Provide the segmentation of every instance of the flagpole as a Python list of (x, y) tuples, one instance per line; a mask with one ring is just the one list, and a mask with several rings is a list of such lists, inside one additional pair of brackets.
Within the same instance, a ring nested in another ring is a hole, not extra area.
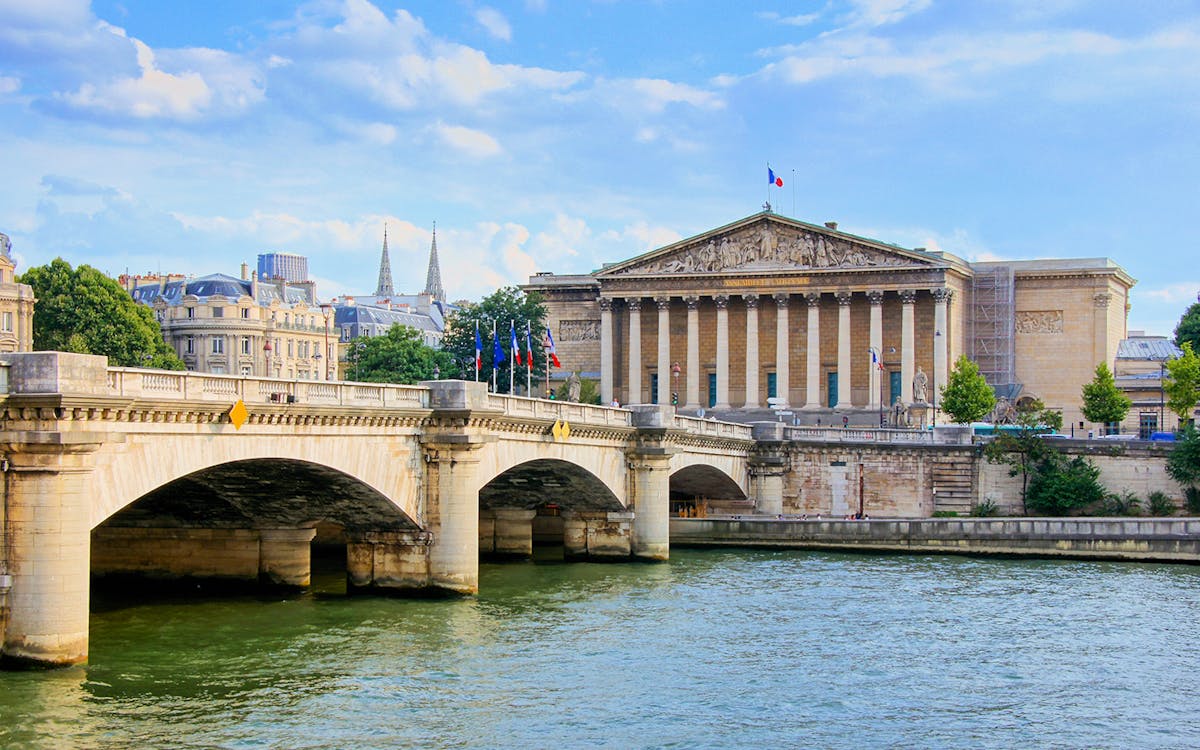
[(496, 318), (493, 321), (493, 364), (492, 368), (493, 372), (492, 379), (492, 393), (498, 393), (498, 370), (496, 361), (496, 343), (498, 340), (498, 331)]
[(791, 215), (792, 218), (796, 218), (796, 193), (795, 170), (794, 168), (791, 170), (792, 174), (792, 187), (793, 209)]
[(531, 324), (527, 319), (527, 334), (526, 339), (527, 357), (526, 361), (527, 367), (527, 395), (532, 398), (531, 380), (532, 374), (532, 370), (533, 354), (531, 342)]
[[(516, 352), (510, 353), (510, 395), (515, 395), (515, 363), (514, 361)], [(515, 341), (515, 320), (510, 319), (510, 349), (512, 341)]]

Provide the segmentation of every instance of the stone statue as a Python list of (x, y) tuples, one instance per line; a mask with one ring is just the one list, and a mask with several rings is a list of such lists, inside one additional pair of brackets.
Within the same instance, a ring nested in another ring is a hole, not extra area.
[(908, 426), (908, 421), (907, 410), (904, 404), (897, 400), (893, 405), (891, 412), (891, 426), (895, 428), (903, 428)]
[(924, 404), (928, 402), (928, 394), (927, 392), (928, 380), (927, 376), (919, 366), (913, 380), (913, 399), (914, 403)]
[(579, 402), (581, 397), (581, 382), (578, 370), (570, 374), (567, 380), (567, 400), (571, 402)]
[(1012, 424), (1016, 419), (1016, 411), (1009, 400), (1001, 395), (998, 399), (992, 412), (990, 421), (994, 424), (1001, 425)]

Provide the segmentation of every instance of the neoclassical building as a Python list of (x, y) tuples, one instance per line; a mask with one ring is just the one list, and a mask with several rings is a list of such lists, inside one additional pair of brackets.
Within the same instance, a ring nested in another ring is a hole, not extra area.
[(11, 256), (11, 241), (6, 234), (0, 233), (0, 352), (32, 351), (32, 333), (35, 298), (31, 286), (15, 282), (15, 263)]
[(604, 402), (669, 404), (674, 393), (683, 412), (703, 410), (736, 418), (763, 417), (771, 406), (792, 411), (799, 422), (874, 424), (892, 404), (932, 402), (960, 353), (972, 357), (999, 393), (1015, 400), (1034, 396), (1062, 412), (1068, 425), (1080, 420), (1080, 389), (1100, 362), (1112, 363), (1125, 330), (1129, 290), (1135, 281), (1110, 259), (1088, 259), (971, 263), (948, 253), (905, 248), (840, 232), (834, 222), (819, 226), (783, 217), (768, 210), (584, 275), (536, 274), (523, 289), (543, 295), (563, 368), (599, 379)]

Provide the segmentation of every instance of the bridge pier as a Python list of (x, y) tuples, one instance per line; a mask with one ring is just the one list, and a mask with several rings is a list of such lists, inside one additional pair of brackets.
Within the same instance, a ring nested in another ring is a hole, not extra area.
[(594, 561), (627, 560), (631, 554), (631, 528), (635, 514), (624, 512), (596, 511), (565, 511), (563, 515), (564, 535), (564, 558), (568, 560), (590, 560)]
[(8, 668), (47, 668), (84, 662), (88, 654), (90, 521), (88, 503), (94, 455), (103, 439), (91, 433), (35, 433), (16, 433), (4, 447), (7, 457), (4, 523), (7, 573), (11, 575), (8, 620), (4, 629), (0, 660)]
[(632, 405), (632, 424), (638, 429), (636, 443), (626, 454), (631, 475), (629, 505), (634, 514), (631, 532), (631, 553), (634, 558), (656, 561), (669, 560), (670, 472), (671, 457), (676, 450), (668, 443), (668, 430), (674, 423), (675, 407), (660, 405)]
[(491, 513), (492, 538), (489, 551), (497, 555), (516, 557), (531, 557), (533, 552), (532, 522), (537, 513), (534, 509), (511, 508), (492, 508)]
[(754, 502), (754, 512), (759, 515), (776, 516), (783, 513), (783, 495), (785, 483), (785, 476), (790, 469), (790, 463), (782, 424), (777, 422), (761, 422), (754, 425), (752, 434), (756, 442), (756, 446), (750, 457), (749, 465), (751, 497)]
[(397, 592), (418, 592), (427, 590), (431, 587), (430, 564), (430, 536), (425, 532), (401, 531), (397, 532), (368, 532), (347, 544), (347, 583), (349, 591)]
[(259, 530), (259, 564), (258, 577), (260, 582), (271, 586), (308, 587), (311, 583), (311, 543), (316, 534), (316, 528), (274, 528)]

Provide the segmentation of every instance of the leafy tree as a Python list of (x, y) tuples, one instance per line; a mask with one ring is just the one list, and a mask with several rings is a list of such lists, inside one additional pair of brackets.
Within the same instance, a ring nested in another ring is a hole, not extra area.
[(1192, 424), (1187, 424), (1182, 429), (1167, 459), (1166, 470), (1169, 476), (1186, 488), (1193, 487), (1200, 484), (1200, 432)]
[(1022, 476), (1022, 504), (1027, 506), (1029, 481), (1039, 465), (1061, 454), (1047, 441), (1039, 436), (1048, 430), (1057, 431), (1062, 428), (1062, 413), (1046, 408), (1040, 400), (1020, 401), (1016, 408), (1015, 430), (998, 434), (984, 447), (984, 455), (990, 463), (1004, 463), (1009, 465), (1009, 476)]
[[(601, 403), (600, 398), (599, 385), (595, 380), (586, 378), (581, 378), (580, 383), (580, 403), (597, 405)], [(555, 392), (555, 399), (562, 401), (568, 400), (569, 392), (569, 383), (564, 381)]]
[(1182, 356), (1165, 363), (1168, 377), (1163, 384), (1163, 389), (1166, 395), (1168, 407), (1185, 423), (1192, 418), (1196, 404), (1200, 399), (1200, 359), (1195, 352), (1191, 343), (1186, 341), (1181, 344)]
[[(466, 303), (450, 317), (443, 340), (443, 350), (449, 354), (454, 365), (443, 371), (443, 377), (461, 377), (468, 380), (475, 379), (475, 335), (477, 323), (482, 346), (479, 379), (491, 381), (494, 354), (493, 323), (504, 360), (497, 367), (498, 393), (510, 393), (509, 359), (512, 355), (510, 326), (515, 325), (521, 358), (526, 356), (526, 324), (528, 323), (535, 355), (533, 359), (532, 376), (534, 394), (542, 395), (541, 384), (546, 372), (545, 356), (541, 353), (545, 329), (546, 311), (540, 295), (534, 294), (527, 295), (514, 286), (499, 289), (476, 304)], [(514, 374), (518, 385), (523, 388), (527, 374), (526, 365), (516, 366)]]
[(996, 400), (993, 390), (979, 370), (977, 364), (961, 354), (948, 376), (946, 385), (941, 389), (940, 403), (941, 409), (947, 413), (954, 422), (963, 424), (982, 419), (986, 415), (995, 407)]
[(419, 332), (407, 326), (393, 325), (384, 336), (359, 338), (351, 344), (356, 354), (352, 372), (354, 378), (361, 381), (411, 384), (434, 379), (434, 369), (438, 368), (440, 376), (452, 377), (458, 373), (452, 356), (447, 352), (430, 347), (423, 342)]
[(1096, 367), (1094, 379), (1082, 387), (1082, 412), (1089, 421), (1105, 424), (1122, 422), (1132, 405), (1131, 400), (1117, 388), (1114, 377), (1106, 363), (1102, 362)]
[(85, 264), (74, 268), (60, 257), (49, 264), (31, 268), (21, 276), (20, 281), (32, 286), (36, 299), (33, 332), (34, 349), (105, 355), (112, 366), (141, 367), (183, 370), (185, 365), (165, 342), (159, 325), (150, 309), (137, 303), (116, 281)]
[(1193, 350), (1200, 349), (1200, 300), (1190, 306), (1182, 316), (1175, 330), (1175, 344), (1181, 347), (1186, 343), (1190, 344)]
[(1076, 456), (1069, 459), (1056, 451), (1040, 460), (1030, 481), (1025, 502), (1027, 508), (1040, 515), (1062, 516), (1094, 504), (1102, 503), (1109, 495), (1099, 481), (1100, 469), (1083, 456)]

